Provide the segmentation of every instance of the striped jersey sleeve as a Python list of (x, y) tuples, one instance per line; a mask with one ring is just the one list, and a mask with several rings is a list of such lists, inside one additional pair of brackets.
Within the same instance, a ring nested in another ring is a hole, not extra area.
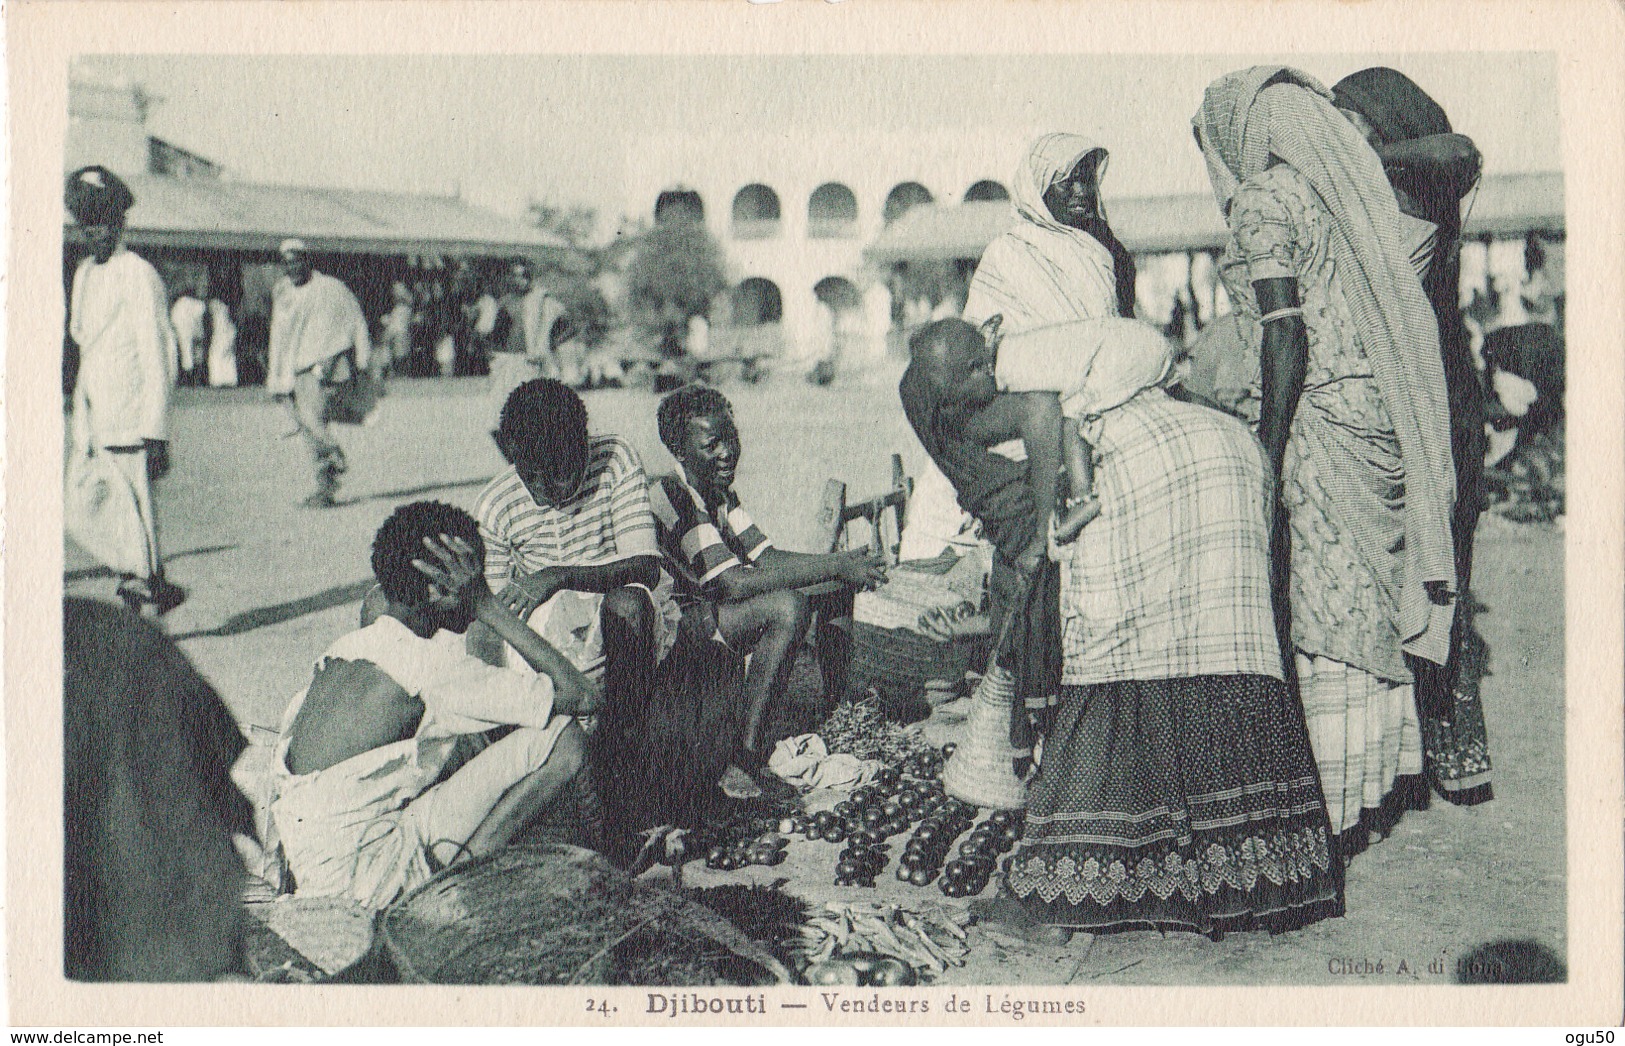
[(680, 565), (691, 579), (703, 588), (708, 588), (726, 571), (741, 564), (705, 511), (701, 500), (689, 486), (676, 476), (666, 476), (661, 479), (659, 506), (666, 554)]
[(754, 562), (766, 551), (773, 547), (770, 541), (739, 502), (736, 497), (725, 513), (727, 528), (734, 537), (736, 546), (740, 551), (747, 562)]
[(514, 515), (529, 497), (514, 469), (510, 467), (490, 482), (477, 499), (474, 513), (480, 536), (485, 547), (485, 577), (492, 590), (500, 592), (511, 580), (515, 560), (511, 531), (511, 522)]

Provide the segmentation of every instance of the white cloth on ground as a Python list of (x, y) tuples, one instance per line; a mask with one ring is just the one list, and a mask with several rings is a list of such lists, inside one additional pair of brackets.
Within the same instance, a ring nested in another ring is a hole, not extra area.
[(816, 732), (788, 738), (777, 743), (768, 760), (768, 769), (787, 783), (806, 788), (855, 788), (868, 783), (885, 765), (881, 760), (863, 760), (849, 754), (830, 754), (822, 738)]

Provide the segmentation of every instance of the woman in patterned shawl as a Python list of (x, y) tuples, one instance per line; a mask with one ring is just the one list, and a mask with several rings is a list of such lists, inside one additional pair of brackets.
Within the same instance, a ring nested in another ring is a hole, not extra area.
[(1443, 665), (1449, 645), (1456, 577), (1450, 522), (1455, 485), (1437, 325), (1412, 260), (1434, 232), (1430, 224), (1401, 214), (1378, 157), (1317, 81), (1295, 70), (1267, 65), (1228, 75), (1210, 84), (1194, 123), (1217, 199), (1232, 232), (1220, 269), (1231, 301), (1262, 325), (1258, 432), (1282, 495), (1272, 552), (1278, 595), (1289, 609), (1302, 700), (1332, 822), (1347, 854), (1364, 845), (1370, 825), (1400, 776), (1421, 772), (1420, 744), (1407, 655)]
[[(1437, 242), (1422, 284), (1436, 316), (1450, 413), (1452, 457), (1458, 484), (1452, 523), (1459, 591), (1469, 591), (1475, 529), (1482, 505), (1483, 466), (1486, 449), (1484, 392), (1473, 359), (1459, 301), (1461, 202), (1478, 184), (1483, 159), (1471, 140), (1455, 132), (1444, 109), (1403, 73), (1377, 66), (1351, 74), (1332, 87), (1334, 103), (1361, 130), (1380, 157), (1403, 210), (1438, 226)], [(1412, 660), (1426, 771), (1438, 793), (1455, 804), (1472, 805), (1492, 798), (1487, 736), (1475, 673), (1463, 670), (1463, 650), (1471, 625), (1464, 607), (1455, 622), (1447, 662), (1442, 667), (1420, 659)]]

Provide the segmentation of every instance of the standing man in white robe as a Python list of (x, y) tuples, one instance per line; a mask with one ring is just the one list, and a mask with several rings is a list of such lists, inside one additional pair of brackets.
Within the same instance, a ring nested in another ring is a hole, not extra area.
[(94, 165), (75, 171), (67, 180), (65, 205), (84, 232), (92, 254), (75, 271), (69, 306), (69, 330), (80, 354), (72, 419), (77, 454), (105, 458), (123, 479), (110, 492), (132, 497), (139, 523), (114, 536), (114, 542), (129, 547), (110, 549), (123, 576), (117, 592), (134, 612), (149, 608), (161, 616), (185, 600), (186, 592), (165, 579), (150, 485), (170, 471), (166, 419), (171, 389), (176, 378), (176, 338), (169, 319), (165, 287), (153, 266), (122, 245), (126, 214), (136, 201), (126, 184), (105, 167)]

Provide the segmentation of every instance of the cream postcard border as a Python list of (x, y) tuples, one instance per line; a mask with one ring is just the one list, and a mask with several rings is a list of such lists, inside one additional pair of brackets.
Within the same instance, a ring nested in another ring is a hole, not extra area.
[[(61, 979), (61, 721), (60, 323), (61, 169), (69, 56), (81, 53), (567, 53), (1180, 54), (1194, 38), (1211, 54), (1547, 50), (1557, 54), (1568, 215), (1569, 381), (1566, 696), (1569, 983), (1559, 986), (1022, 988), (1022, 997), (1081, 999), (1087, 1010), (1070, 1025), (1308, 1024), (1617, 1025), (1622, 1006), (1622, 618), (1625, 414), (1625, 200), (1625, 8), (1606, 0), (1492, 0), (1000, 2), (667, 0), (641, 3), (583, 0), (550, 3), (126, 2), (8, 3), (10, 232), (7, 290), (5, 552), (6, 919), (11, 1025), (605, 1025), (580, 1011), (588, 989), (80, 985)], [(849, 1025), (1004, 1023), (984, 1014), (963, 1022), (934, 1009), (927, 1018), (824, 1015), (812, 989), (781, 989), (768, 995), (816, 1005), (804, 1011), (775, 1011), (756, 1023)], [(619, 989), (622, 1026), (638, 1023), (639, 989)], [(943, 1000), (951, 989), (904, 989)]]

